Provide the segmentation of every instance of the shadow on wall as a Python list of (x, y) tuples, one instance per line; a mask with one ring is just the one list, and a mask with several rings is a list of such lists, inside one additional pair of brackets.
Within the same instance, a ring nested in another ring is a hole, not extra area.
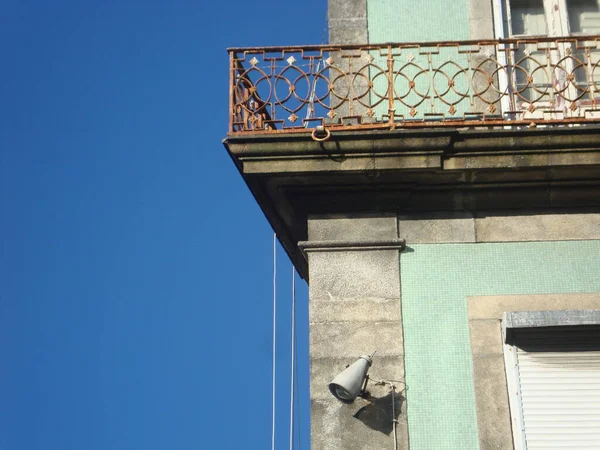
[(394, 396), (395, 400), (395, 417), (392, 419), (392, 392), (390, 391), (386, 396), (378, 398), (371, 397), (368, 399), (369, 403), (358, 410), (353, 416), (362, 422), (367, 426), (372, 429), (388, 435), (392, 433), (393, 429), (393, 425), (392, 420), (396, 420), (402, 412), (402, 406), (405, 401), (405, 397), (397, 391)]

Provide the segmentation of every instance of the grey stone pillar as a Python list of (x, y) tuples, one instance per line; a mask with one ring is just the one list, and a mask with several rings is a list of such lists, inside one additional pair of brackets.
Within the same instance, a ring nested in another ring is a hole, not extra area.
[[(366, 114), (367, 108), (361, 102), (369, 104), (371, 95), (368, 80), (372, 79), (359, 51), (333, 51), (328, 54), (333, 59), (333, 65), (330, 69), (329, 74), (334, 92), (329, 97), (330, 106), (334, 109), (335, 115), (330, 122), (336, 123), (340, 120), (354, 125), (360, 121), (371, 120)], [(329, 44), (334, 45), (368, 45), (367, 8), (366, 0), (328, 0), (328, 14)]]
[[(495, 73), (498, 68), (485, 54), (488, 53), (494, 61), (499, 57), (496, 53), (496, 45), (481, 46), (481, 53), (473, 55), (472, 67), (479, 69), (473, 76), (472, 85), (476, 93), (480, 93), (480, 98), (474, 98), (473, 112), (485, 113), (487, 115), (501, 115), (501, 106), (499, 102), (493, 102), (498, 96), (497, 91), (502, 91), (497, 74), (493, 76), (495, 88), (493, 89), (489, 88), (488, 77)], [(488, 0), (468, 0), (469, 29), (470, 39), (475, 40), (490, 40), (494, 39), (494, 21), (492, 7), (492, 2)], [(491, 108), (489, 104), (494, 104)]]
[(329, 0), (328, 9), (329, 43), (337, 45), (356, 44), (360, 45), (368, 43), (367, 18), (367, 7), (366, 0)]
[[(389, 386), (369, 385), (370, 399), (359, 398), (351, 405), (341, 403), (329, 393), (328, 384), (335, 375), (362, 355), (377, 351), (369, 374), (374, 378), (404, 381), (404, 369), (401, 309), (399, 257), (401, 242), (398, 238), (397, 220), (395, 216), (361, 217), (310, 217), (308, 225), (309, 241), (300, 244), (309, 258), (310, 288), (310, 311), (311, 413), (312, 450), (355, 449), (393, 449), (392, 420), (392, 396)], [(400, 450), (408, 448), (405, 396), (403, 383), (398, 383), (395, 406), (398, 423), (397, 436)]]

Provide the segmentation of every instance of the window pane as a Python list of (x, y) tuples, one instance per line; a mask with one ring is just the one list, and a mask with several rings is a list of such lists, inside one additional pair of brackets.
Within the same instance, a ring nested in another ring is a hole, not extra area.
[(510, 3), (512, 29), (511, 35), (530, 35), (532, 36), (547, 35), (548, 31), (544, 11), (543, 0), (511, 0)]
[(567, 0), (567, 7), (570, 32), (574, 33), (595, 34), (600, 32), (600, 11), (596, 0)]

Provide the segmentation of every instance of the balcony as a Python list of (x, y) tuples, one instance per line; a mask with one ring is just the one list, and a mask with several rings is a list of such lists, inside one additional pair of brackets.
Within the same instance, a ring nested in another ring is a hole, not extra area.
[(230, 49), (230, 129), (224, 145), (302, 276), (308, 277), (306, 259), (297, 244), (308, 238), (307, 218), (340, 214), (432, 214), (436, 217), (452, 217), (456, 214), (492, 214), (516, 208), (538, 214), (572, 208), (600, 208), (600, 35), (563, 38), (345, 46), (276, 47), (260, 49)]
[(353, 46), (319, 46), (230, 49), (230, 113), (229, 134), (300, 132), (315, 134), (316, 127), (325, 127), (327, 133), (331, 130), (392, 129), (435, 127), (492, 127), (582, 124), (600, 122), (600, 36), (576, 36), (564, 38), (540, 38), (505, 40), (417, 43)]

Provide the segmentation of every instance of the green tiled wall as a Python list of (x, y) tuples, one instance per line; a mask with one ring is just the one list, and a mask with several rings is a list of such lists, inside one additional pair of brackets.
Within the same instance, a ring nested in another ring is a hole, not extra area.
[[(367, 23), (369, 44), (394, 43), (469, 40), (468, 0), (449, 1), (443, 0), (430, 0), (418, 2), (405, 0), (368, 0), (367, 5)], [(424, 113), (434, 113), (460, 117), (471, 109), (468, 106), (468, 96), (464, 98), (450, 91), (444, 98), (451, 104), (457, 102), (454, 113), (450, 113), (450, 105), (434, 98), (433, 86), (429, 86), (429, 78), (435, 77), (434, 85), (438, 92), (447, 92), (449, 79), (455, 82), (455, 88), (458, 92), (467, 93), (469, 85), (467, 77), (456, 66), (449, 64), (442, 68), (449, 77), (429, 71), (428, 57), (416, 48), (395, 58), (395, 71), (404, 66), (401, 71), (408, 77), (398, 76), (395, 81), (396, 96), (402, 97), (403, 102), (397, 99), (394, 106), (397, 115), (402, 116), (406, 119), (424, 119)], [(452, 61), (462, 67), (467, 67), (467, 57), (459, 53), (457, 48), (446, 48), (431, 57), (434, 66), (439, 67), (448, 61)], [(382, 76), (374, 79), (375, 91), (385, 93), (387, 86), (386, 78)], [(386, 57), (380, 57), (374, 51), (375, 63), (386, 71)], [(377, 117), (387, 113), (388, 105), (387, 101), (375, 108)], [(412, 92), (408, 90), (408, 79), (414, 80), (415, 86)], [(414, 106), (416, 115), (412, 116), (408, 105)], [(375, 96), (370, 96), (373, 104), (379, 99)], [(371, 78), (375, 76), (376, 71), (372, 69)], [(428, 48), (428, 52), (438, 49)]]
[(369, 43), (406, 42), (414, 42), (452, 40), (469, 40), (468, 0), (428, 0), (424, 1), (402, 0), (367, 0), (367, 18)]
[(479, 448), (469, 332), (468, 326), (466, 296), (482, 295), (600, 292), (600, 241), (562, 241), (548, 242), (469, 244), (415, 244), (401, 256), (402, 311), (404, 328), (407, 410), (411, 450), (466, 450)]

